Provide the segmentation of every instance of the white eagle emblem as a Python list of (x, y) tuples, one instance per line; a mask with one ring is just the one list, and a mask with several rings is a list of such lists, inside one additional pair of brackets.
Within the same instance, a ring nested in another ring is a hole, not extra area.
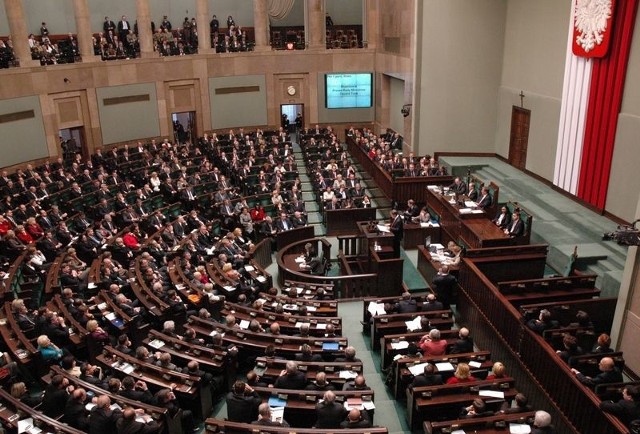
[(612, 0), (577, 0), (574, 13), (575, 28), (579, 34), (576, 38), (576, 43), (583, 48), (585, 52), (589, 52), (597, 45), (601, 44), (604, 38), (603, 34), (607, 28), (607, 20), (611, 17), (612, 11)]

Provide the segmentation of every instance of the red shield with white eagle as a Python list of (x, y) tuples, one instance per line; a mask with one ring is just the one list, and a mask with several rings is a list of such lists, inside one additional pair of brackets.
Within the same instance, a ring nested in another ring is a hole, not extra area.
[(615, 4), (615, 0), (575, 0), (575, 4), (573, 14), (573, 53), (578, 56), (585, 57), (604, 57), (608, 50), (613, 22), (613, 16)]

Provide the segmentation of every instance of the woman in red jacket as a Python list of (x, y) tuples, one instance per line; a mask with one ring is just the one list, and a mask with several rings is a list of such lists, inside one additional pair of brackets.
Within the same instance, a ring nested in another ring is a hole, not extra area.
[(453, 384), (473, 382), (477, 379), (470, 374), (470, 366), (466, 363), (458, 363), (457, 367), (453, 377), (449, 378), (445, 384)]

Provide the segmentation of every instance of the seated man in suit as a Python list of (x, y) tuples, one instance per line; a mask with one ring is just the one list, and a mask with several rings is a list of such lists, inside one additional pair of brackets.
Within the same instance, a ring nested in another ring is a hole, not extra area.
[(411, 298), (411, 294), (409, 292), (405, 292), (402, 294), (402, 298), (396, 305), (396, 311), (399, 313), (413, 313), (418, 311), (416, 300)]
[(307, 271), (314, 275), (319, 275), (324, 274), (323, 262), (319, 255), (311, 254), (310, 253), (308, 261), (300, 265), (300, 269)]
[(452, 354), (469, 353), (474, 351), (473, 345), (473, 341), (470, 335), (468, 328), (464, 327), (459, 330), (459, 339), (454, 343), (452, 348), (449, 353)]
[(504, 233), (508, 235), (513, 238), (518, 237), (524, 235), (525, 230), (525, 226), (523, 221), (521, 220), (519, 211), (514, 211), (512, 215), (512, 219), (510, 224), (504, 229)]
[(600, 408), (606, 412), (614, 415), (620, 419), (627, 427), (630, 427), (632, 421), (635, 420), (640, 419), (640, 387), (636, 385), (627, 385), (622, 392), (622, 399), (617, 402), (609, 401), (604, 401), (600, 403)]
[(465, 195), (467, 192), (467, 186), (465, 182), (459, 177), (454, 178), (454, 183), (449, 186), (449, 190), (453, 193), (457, 195)]
[(487, 187), (482, 187), (480, 195), (476, 203), (478, 208), (485, 209), (491, 206), (492, 202), (492, 198)]
[(593, 377), (586, 376), (574, 368), (571, 369), (581, 383), (591, 388), (595, 388), (599, 384), (618, 383), (623, 381), (622, 375), (619, 369), (616, 367), (613, 359), (609, 357), (603, 357), (600, 361), (599, 365), (600, 373)]
[(435, 366), (431, 363), (427, 363), (424, 367), (423, 374), (415, 376), (412, 382), (409, 387), (413, 388), (425, 386), (431, 386), (440, 385), (444, 384), (441, 374), (436, 374), (436, 370)]
[(303, 372), (298, 371), (298, 366), (296, 362), (290, 360), (287, 361), (285, 370), (282, 371), (280, 376), (276, 380), (273, 387), (284, 389), (288, 389), (301, 390), (305, 388), (307, 383), (306, 376)]
[(276, 426), (283, 427), (289, 427), (289, 424), (284, 420), (273, 421), (269, 404), (267, 402), (260, 404), (258, 412), (259, 415), (258, 420), (252, 422), (253, 425)]
[(368, 428), (372, 426), (367, 410), (360, 410), (356, 408), (352, 408), (349, 412), (347, 419), (340, 424), (340, 428)]
[(344, 421), (347, 416), (347, 411), (343, 405), (335, 401), (335, 394), (331, 391), (326, 391), (323, 397), (323, 401), (317, 404), (316, 407), (317, 420), (315, 428), (322, 429), (333, 429), (340, 428), (340, 424)]
[(444, 308), (442, 302), (438, 301), (435, 294), (431, 293), (432, 294), (427, 295), (426, 299), (423, 303), (422, 307), (422, 311), (426, 311), (426, 312), (439, 310), (443, 310)]
[(228, 419), (235, 422), (251, 423), (255, 420), (258, 414), (258, 407), (261, 402), (261, 398), (253, 388), (242, 381), (236, 381), (232, 387), (232, 391), (228, 393), (226, 398)]

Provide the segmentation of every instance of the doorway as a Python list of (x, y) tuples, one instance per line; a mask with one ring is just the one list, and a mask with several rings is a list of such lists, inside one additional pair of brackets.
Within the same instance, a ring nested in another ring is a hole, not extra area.
[(194, 110), (189, 112), (182, 112), (172, 113), (172, 119), (174, 139), (177, 143), (184, 143), (188, 142), (193, 143), (197, 137), (196, 118), (196, 114)]
[(509, 151), (509, 163), (519, 169), (524, 170), (526, 166), (526, 162), (531, 112), (530, 110), (515, 106), (513, 106), (512, 111)]
[(60, 145), (62, 149), (63, 157), (66, 160), (70, 160), (74, 158), (77, 153), (81, 153), (83, 160), (89, 157), (89, 155), (85, 139), (84, 127), (72, 127), (74, 128), (59, 129)]
[(281, 104), (281, 126), (289, 132), (293, 132), (298, 131), (302, 129), (304, 125), (304, 104)]

